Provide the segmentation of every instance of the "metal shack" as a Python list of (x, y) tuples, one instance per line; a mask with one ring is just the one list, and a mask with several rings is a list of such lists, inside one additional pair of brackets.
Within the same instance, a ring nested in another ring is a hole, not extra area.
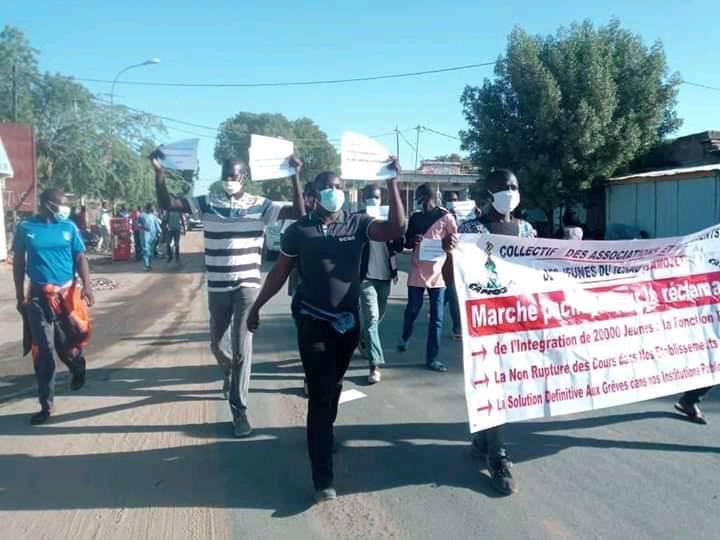
[(607, 226), (622, 225), (640, 231), (645, 231), (652, 237), (666, 237), (682, 235), (697, 231), (720, 222), (720, 163), (707, 165), (654, 171), (613, 178), (608, 181), (606, 188), (606, 222)]

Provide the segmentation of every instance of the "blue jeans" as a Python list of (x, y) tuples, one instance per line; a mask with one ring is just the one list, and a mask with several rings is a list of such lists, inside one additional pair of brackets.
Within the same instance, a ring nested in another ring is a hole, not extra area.
[[(428, 365), (437, 359), (442, 331), (444, 311), (444, 298), (445, 288), (427, 288), (430, 299), (430, 319), (428, 331), (426, 350), (426, 364)], [(402, 342), (407, 342), (411, 337), (415, 321), (422, 307), (425, 288), (419, 287), (408, 286), (408, 303), (405, 310), (402, 338)]]
[(454, 335), (461, 335), (461, 327), (459, 307), (459, 303), (456, 289), (454, 284), (449, 284), (446, 288), (444, 302), (445, 305), (450, 304), (450, 313), (452, 321), (452, 331)]
[(377, 367), (385, 363), (382, 345), (379, 332), (379, 326), (384, 316), (386, 309), (391, 286), (391, 280), (385, 280), (365, 279), (361, 285), (361, 291), (360, 302), (362, 318), (362, 335), (368, 349), (369, 361), (371, 367)]

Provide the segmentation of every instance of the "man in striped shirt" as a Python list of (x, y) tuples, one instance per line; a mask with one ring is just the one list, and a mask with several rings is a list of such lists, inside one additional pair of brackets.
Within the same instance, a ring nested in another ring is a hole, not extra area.
[[(210, 347), (224, 374), (223, 391), (230, 404), (235, 437), (248, 436), (252, 430), (247, 415), (247, 409), (252, 356), (252, 336), (246, 325), (247, 312), (254, 302), (261, 284), (260, 270), (265, 228), (280, 219), (296, 219), (305, 214), (299, 182), (301, 161), (293, 156), (291, 162), (296, 172), (293, 178), (293, 207), (243, 192), (248, 176), (247, 164), (238, 160), (227, 160), (223, 163), (221, 180), (211, 186), (207, 195), (196, 197), (176, 197), (170, 194), (165, 181), (164, 171), (156, 152), (150, 156), (155, 173), (156, 185), (159, 206), (165, 210), (191, 213), (203, 221), (209, 309), (210, 313)], [(232, 358), (228, 358), (220, 348), (220, 343), (232, 320)]]

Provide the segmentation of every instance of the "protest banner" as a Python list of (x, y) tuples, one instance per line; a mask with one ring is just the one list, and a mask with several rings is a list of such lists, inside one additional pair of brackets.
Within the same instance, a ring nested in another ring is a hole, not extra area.
[(472, 234), (461, 234), (458, 247), (453, 253), (455, 280), (461, 311), (466, 400), (472, 433), (508, 422), (588, 411), (661, 397), (720, 383), (720, 226), (690, 236), (652, 240), (610, 241), (569, 241)]
[(390, 152), (380, 143), (366, 136), (346, 131), (341, 138), (341, 169), (343, 178), (349, 180), (364, 180), (368, 181), (392, 178), (396, 175), (395, 171), (388, 166), (390, 162)]
[(251, 171), (251, 179), (255, 182), (273, 179), (286, 178), (295, 174), (295, 169), (290, 163), (290, 158), (294, 152), (294, 146), (293, 142), (274, 137), (270, 137), (252, 134), (249, 150), (249, 164)]
[(163, 167), (178, 170), (186, 170), (195, 171), (198, 166), (198, 160), (197, 155), (198, 151), (199, 139), (189, 139), (167, 144), (162, 144), (157, 148), (162, 152), (163, 156), (160, 160)]

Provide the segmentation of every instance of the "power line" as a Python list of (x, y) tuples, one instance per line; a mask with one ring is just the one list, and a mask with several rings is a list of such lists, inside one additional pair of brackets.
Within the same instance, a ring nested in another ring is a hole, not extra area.
[(681, 83), (687, 85), (700, 88), (716, 91), (720, 92), (720, 87), (716, 87), (697, 83), (695, 83), (683, 80)]
[[(488, 62), (441, 68), (421, 71), (350, 78), (303, 81), (273, 82), (247, 83), (193, 83), (171, 82), (129, 81), (118, 81), (117, 84), (144, 86), (183, 87), (190, 87), (243, 88), (276, 87), (322, 85), (404, 78), (472, 69), (496, 65), (497, 61)], [(112, 80), (85, 78), (74, 78), (79, 81), (112, 84)]]
[(459, 137), (451, 135), (441, 132), (428, 128), (425, 126), (421, 126), (422, 130), (426, 131), (439, 135), (452, 139), (457, 140), (461, 140)]

